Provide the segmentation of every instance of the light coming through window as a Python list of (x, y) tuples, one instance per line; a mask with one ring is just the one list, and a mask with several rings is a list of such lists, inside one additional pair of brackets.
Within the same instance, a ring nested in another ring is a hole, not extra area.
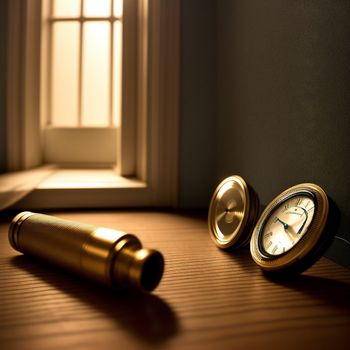
[(47, 125), (55, 127), (103, 127), (118, 126), (120, 122), (121, 105), (122, 23), (123, 0), (51, 0), (49, 23), (48, 78), (48, 114)]

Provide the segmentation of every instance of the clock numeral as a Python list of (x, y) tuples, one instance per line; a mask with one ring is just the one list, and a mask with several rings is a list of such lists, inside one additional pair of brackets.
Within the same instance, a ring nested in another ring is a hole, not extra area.
[(273, 233), (271, 232), (267, 232), (269, 233), (265, 233), (264, 236), (265, 237), (267, 238), (273, 235)]
[(315, 208), (313, 207), (311, 207), (311, 208), (306, 211), (309, 212)]
[(267, 243), (267, 247), (265, 248), (269, 248), (272, 244), (272, 241), (270, 241)]
[(297, 206), (301, 205), (304, 200), (303, 198), (298, 198), (296, 203), (296, 207)]
[(289, 207), (289, 203), (286, 203), (284, 206), (284, 210), (282, 211), (286, 211)]
[(276, 244), (272, 250), (272, 254), (273, 254), (277, 251), (278, 247)]

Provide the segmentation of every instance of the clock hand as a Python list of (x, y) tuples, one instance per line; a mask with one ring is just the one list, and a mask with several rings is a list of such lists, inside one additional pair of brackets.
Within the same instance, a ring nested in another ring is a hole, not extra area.
[(301, 207), (300, 208), (304, 211), (305, 217), (305, 219), (303, 223), (297, 232), (297, 234), (300, 234), (302, 231), (306, 223), (308, 218), (308, 214), (305, 208)]
[(285, 230), (287, 230), (289, 226), (288, 224), (281, 220), (277, 217), (276, 216), (276, 220), (280, 222), (283, 226)]
[(294, 241), (291, 235), (291, 234), (295, 235), (296, 233), (293, 228), (292, 226), (288, 225), (288, 224), (277, 217), (276, 216), (276, 220), (282, 224), (285, 231), (287, 233), (289, 237), (292, 241), (294, 244)]

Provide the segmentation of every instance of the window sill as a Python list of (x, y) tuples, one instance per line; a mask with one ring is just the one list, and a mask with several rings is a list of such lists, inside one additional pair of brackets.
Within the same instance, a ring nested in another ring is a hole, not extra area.
[(36, 188), (37, 190), (60, 189), (97, 189), (128, 188), (142, 188), (146, 187), (146, 183), (136, 178), (128, 178), (117, 175), (115, 171), (111, 169), (58, 169), (41, 182), (40, 182)]
[(87, 208), (106, 208), (115, 207), (148, 206), (154, 204), (152, 190), (148, 184), (136, 178), (127, 178), (118, 176), (112, 168), (108, 169), (63, 169), (53, 166), (44, 166), (31, 170), (22, 172), (6, 174), (0, 176), (0, 209), (4, 209), (8, 208), (25, 210), (42, 209)]

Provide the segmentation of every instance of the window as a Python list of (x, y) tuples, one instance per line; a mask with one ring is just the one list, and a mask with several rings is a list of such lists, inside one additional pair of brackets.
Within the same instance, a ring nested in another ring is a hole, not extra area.
[[(46, 60), (45, 71), (42, 71), (47, 88), (41, 92), (43, 101), (47, 101), (43, 112), (44, 136), (44, 162), (74, 165), (107, 166), (116, 164), (117, 136), (117, 128), (120, 124), (121, 104), (122, 52), (123, 0), (50, 0), (43, 8), (44, 32), (45, 30), (42, 60)], [(132, 6), (128, 6), (131, 2), (126, 1), (125, 7), (128, 12), (133, 10)], [(128, 42), (136, 37), (125, 32)], [(62, 139), (66, 140), (63, 145)]]
[(49, 100), (51, 101), (49, 108), (47, 124), (52, 126), (75, 127), (88, 126), (109, 127), (118, 126), (120, 118), (121, 87), (122, 15), (122, 0), (69, 0), (54, 0), (50, 2), (51, 7), (48, 19), (50, 36), (48, 45), (50, 49), (47, 53), (51, 60), (48, 74), (51, 79)]
[[(176, 198), (177, 172), (177, 150), (179, 58), (179, 1), (145, 0), (124, 0), (124, 4), (119, 0), (25, 0), (8, 0), (9, 14), (7, 145), (9, 170), (37, 169), (47, 164), (53, 164), (53, 173), (44, 181), (39, 181), (31, 192), (17, 206), (26, 208), (95, 207), (142, 205), (174, 205)], [(80, 145), (86, 143), (78, 155), (72, 151), (78, 137)], [(80, 167), (96, 168), (83, 173), (72, 168), (77, 162)], [(105, 180), (99, 181), (99, 172), (96, 166), (111, 170), (102, 176)], [(67, 179), (69, 183), (59, 183), (60, 173)], [(59, 60), (55, 54), (64, 49), (64, 54)], [(64, 147), (69, 158), (65, 162)], [(117, 173), (110, 167), (117, 164)], [(70, 169), (60, 169), (68, 164)], [(85, 155), (93, 158), (88, 160)]]

